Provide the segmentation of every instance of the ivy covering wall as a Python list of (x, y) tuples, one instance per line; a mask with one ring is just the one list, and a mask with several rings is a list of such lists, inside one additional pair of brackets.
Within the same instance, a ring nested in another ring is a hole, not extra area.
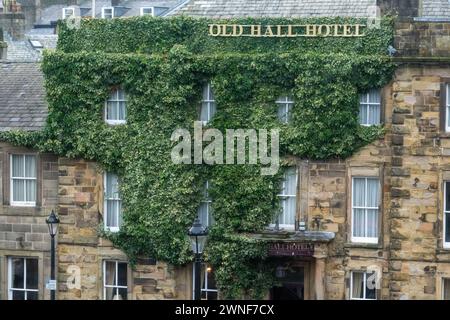
[[(186, 233), (194, 218), (201, 200), (201, 187), (209, 179), (215, 225), (210, 230), (205, 258), (215, 267), (217, 283), (224, 297), (261, 297), (274, 282), (272, 269), (266, 258), (265, 245), (246, 235), (263, 230), (279, 208), (277, 198), (280, 176), (260, 176), (260, 165), (176, 165), (171, 162), (170, 152), (174, 144), (169, 138), (176, 128), (192, 129), (199, 116), (202, 87), (207, 80), (211, 80), (218, 112), (209, 126), (224, 131), (228, 128), (280, 129), (280, 155), (311, 159), (345, 158), (382, 135), (382, 127), (363, 127), (358, 125), (358, 94), (371, 88), (382, 87), (391, 79), (394, 67), (385, 52), (393, 37), (392, 19), (383, 19), (381, 28), (366, 30), (366, 36), (357, 38), (216, 38), (208, 36), (208, 19), (140, 17), (125, 19), (83, 21), (80, 29), (70, 29), (60, 23), (58, 49), (54, 52), (46, 52), (42, 67), (45, 75), (49, 114), (45, 129), (40, 133), (9, 132), (0, 134), (3, 140), (68, 157), (94, 159), (106, 170), (118, 173), (121, 178), (121, 191), (124, 203), (123, 226), (118, 234), (105, 234), (132, 259), (140, 255), (147, 255), (178, 265), (187, 263), (193, 259)], [(111, 88), (120, 85), (127, 91), (127, 125), (109, 126), (103, 121), (104, 103)], [(353, 19), (238, 19), (225, 22), (243, 24), (360, 23), (365, 21)], [(276, 98), (290, 92), (295, 100), (291, 124), (281, 124), (277, 118)]]

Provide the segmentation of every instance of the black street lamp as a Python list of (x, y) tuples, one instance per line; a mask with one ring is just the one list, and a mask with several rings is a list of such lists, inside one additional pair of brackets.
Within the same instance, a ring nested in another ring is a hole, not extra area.
[(208, 234), (206, 229), (200, 222), (198, 218), (196, 218), (192, 226), (189, 230), (188, 234), (190, 238), (192, 249), (195, 255), (194, 272), (195, 279), (194, 286), (194, 300), (201, 300), (201, 257), (206, 242), (207, 234)]
[[(55, 236), (58, 230), (58, 226), (60, 221), (58, 217), (55, 214), (54, 210), (52, 210), (50, 215), (49, 216), (46, 220), (51, 238), (51, 272), (50, 279), (52, 283), (55, 283), (55, 271), (56, 267), (55, 262)], [(51, 300), (55, 300), (56, 294), (56, 288), (51, 288), (50, 295)]]

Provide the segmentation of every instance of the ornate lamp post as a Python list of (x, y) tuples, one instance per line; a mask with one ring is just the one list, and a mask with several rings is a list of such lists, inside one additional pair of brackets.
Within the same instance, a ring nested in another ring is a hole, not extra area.
[(196, 218), (192, 226), (189, 230), (188, 234), (190, 238), (192, 249), (195, 255), (194, 272), (195, 277), (194, 286), (194, 300), (201, 300), (201, 258), (206, 241), (207, 235), (208, 234), (206, 229), (200, 222), (198, 218)]
[[(55, 236), (58, 230), (58, 226), (60, 221), (53, 210), (52, 210), (50, 215), (49, 216), (46, 220), (51, 238), (51, 274), (50, 279), (54, 284), (55, 282), (55, 271), (56, 267), (55, 262)], [(55, 300), (56, 294), (56, 287), (55, 289), (51, 288), (50, 296), (51, 300)]]

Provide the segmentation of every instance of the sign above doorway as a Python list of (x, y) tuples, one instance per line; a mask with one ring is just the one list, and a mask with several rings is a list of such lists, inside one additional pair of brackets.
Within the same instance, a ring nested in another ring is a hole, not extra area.
[(296, 257), (312, 257), (314, 253), (314, 244), (307, 243), (287, 242), (289, 243), (283, 242), (285, 243), (279, 242), (269, 243), (268, 252), (268, 256), (275, 256), (279, 257), (283, 256)]

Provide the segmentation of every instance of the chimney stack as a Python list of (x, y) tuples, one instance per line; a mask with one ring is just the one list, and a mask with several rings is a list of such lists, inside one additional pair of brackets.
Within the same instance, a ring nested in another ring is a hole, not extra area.
[(421, 0), (377, 0), (376, 4), (380, 9), (382, 15), (392, 13), (397, 15), (400, 20), (407, 18), (414, 17), (418, 17), (421, 9)]
[(13, 40), (24, 40), (26, 22), (25, 21), (25, 15), (20, 12), (8, 12), (6, 13), (0, 13), (0, 28), (2, 28), (4, 32), (9, 34)]

